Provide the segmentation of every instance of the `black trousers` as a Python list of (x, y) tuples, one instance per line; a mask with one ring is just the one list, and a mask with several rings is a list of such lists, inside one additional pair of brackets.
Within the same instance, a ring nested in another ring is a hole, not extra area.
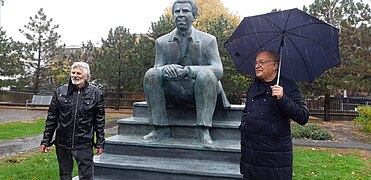
[(79, 178), (81, 180), (92, 180), (94, 179), (94, 175), (93, 148), (71, 150), (56, 146), (56, 152), (59, 165), (59, 169), (60, 179), (63, 180), (72, 180), (73, 163), (73, 159), (75, 159), (78, 166), (78, 170)]

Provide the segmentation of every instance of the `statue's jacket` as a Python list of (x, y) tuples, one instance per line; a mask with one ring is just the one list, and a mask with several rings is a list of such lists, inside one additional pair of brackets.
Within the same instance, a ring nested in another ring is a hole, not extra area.
[[(191, 27), (191, 35), (187, 39), (187, 46), (183, 52), (179, 42), (180, 38), (177, 33), (177, 29), (175, 29), (171, 32), (157, 39), (155, 43), (156, 49), (155, 68), (160, 68), (165, 65), (170, 64), (178, 64), (183, 66), (187, 66), (190, 68), (191, 72), (189, 76), (191, 78), (195, 78), (200, 71), (211, 70), (219, 81), (223, 75), (223, 68), (221, 60), (219, 54), (217, 42), (215, 37), (211, 35), (197, 30), (193, 27)], [(225, 108), (231, 107), (226, 97), (220, 81), (219, 82), (219, 88), (218, 92), (220, 92), (222, 99), (223, 104)]]

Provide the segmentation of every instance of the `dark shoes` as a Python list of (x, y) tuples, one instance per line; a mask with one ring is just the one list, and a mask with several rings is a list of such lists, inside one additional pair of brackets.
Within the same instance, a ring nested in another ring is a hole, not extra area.
[(151, 142), (160, 141), (158, 140), (170, 137), (170, 128), (166, 127), (155, 127), (155, 129), (151, 132), (148, 134), (144, 136), (143, 135), (142, 141), (145, 142)]

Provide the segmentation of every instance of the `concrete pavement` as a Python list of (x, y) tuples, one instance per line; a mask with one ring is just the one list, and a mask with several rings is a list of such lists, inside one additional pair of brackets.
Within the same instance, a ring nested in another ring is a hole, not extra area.
[(46, 118), (47, 114), (47, 111), (45, 110), (27, 110), (22, 108), (16, 109), (4, 108), (0, 108), (0, 123), (9, 122), (19, 121), (24, 120), (33, 120), (39, 118)]
[[(41, 109), (37, 109), (27, 110), (23, 107), (12, 107), (0, 106), (0, 123), (14, 122), (16, 121), (33, 120), (39, 118), (46, 118), (47, 114), (47, 108)], [(27, 151), (35, 149), (39, 147), (41, 139), (42, 139), (42, 135), (37, 135), (23, 138), (8, 140), (9, 141), (0, 142), (0, 158)], [(131, 116), (133, 110), (129, 109), (122, 109), (118, 111), (111, 109), (106, 109), (106, 118), (113, 118), (117, 119), (122, 118), (127, 116)], [(105, 129), (106, 134), (111, 135), (117, 134), (117, 121), (106, 121), (106, 131)]]

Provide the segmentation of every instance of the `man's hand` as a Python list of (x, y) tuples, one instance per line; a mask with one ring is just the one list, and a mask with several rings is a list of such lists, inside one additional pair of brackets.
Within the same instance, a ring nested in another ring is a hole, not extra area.
[(40, 153), (43, 154), (44, 153), (48, 153), (49, 151), (49, 147), (48, 147), (44, 145), (40, 145), (39, 150), (40, 148)]
[(96, 151), (96, 155), (99, 155), (103, 153), (103, 148), (97, 148)]
[(284, 93), (283, 95), (283, 87), (282, 87), (278, 85), (273, 85), (275, 86), (271, 86), (272, 92), (272, 96), (276, 96), (276, 99), (279, 100), (283, 97)]

